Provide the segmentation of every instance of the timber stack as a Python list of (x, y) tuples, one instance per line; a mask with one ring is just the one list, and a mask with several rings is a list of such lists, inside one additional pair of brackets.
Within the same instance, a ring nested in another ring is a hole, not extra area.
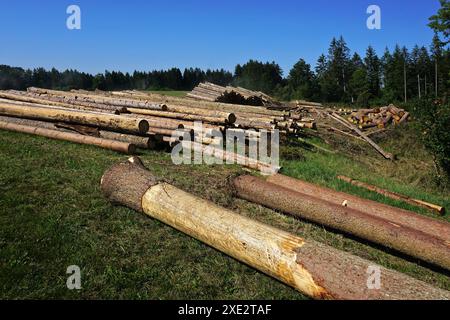
[(391, 124), (397, 125), (403, 123), (408, 119), (410, 114), (406, 111), (391, 104), (391, 105), (379, 108), (367, 109), (360, 109), (351, 113), (347, 120), (354, 124), (358, 125), (359, 128), (363, 130), (370, 128), (377, 127), (381, 130)]
[(207, 82), (201, 83), (186, 95), (189, 97), (195, 99), (213, 102), (220, 102), (245, 105), (258, 106), (263, 106), (270, 109), (289, 109), (289, 107), (283, 105), (270, 96), (262, 92), (249, 90), (241, 87), (226, 86), (226, 87)]
[[(132, 144), (132, 147), (119, 149), (132, 153), (136, 148), (149, 147), (173, 147), (182, 141), (195, 139), (201, 146), (195, 146), (198, 151), (202, 146), (223, 145), (226, 141), (225, 135), (228, 129), (234, 134), (242, 134), (248, 146), (251, 140), (259, 142), (262, 132), (272, 133), (277, 129), (282, 137), (299, 134), (306, 128), (315, 129), (314, 119), (305, 119), (293, 112), (273, 109), (274, 100), (262, 93), (255, 94), (251, 91), (239, 87), (235, 92), (242, 96), (246, 103), (259, 99), (259, 106), (208, 101), (189, 98), (180, 98), (135, 91), (95, 91), (73, 90), (69, 92), (30, 87), (25, 91), (8, 90), (0, 92), (0, 109), (1, 121), (13, 123), (15, 125), (2, 125), (1, 129), (18, 131), (43, 135), (69, 141), (89, 144), (92, 139), (67, 139), (68, 135), (57, 133), (61, 132), (94, 137), (100, 139), (109, 140), (104, 143), (95, 142), (95, 145), (109, 147), (112, 140)], [(201, 87), (216, 87), (211, 84), (200, 84)], [(36, 128), (55, 131), (50, 132), (34, 129)], [(28, 125), (35, 128), (23, 128)], [(201, 121), (201, 127), (196, 123)]]

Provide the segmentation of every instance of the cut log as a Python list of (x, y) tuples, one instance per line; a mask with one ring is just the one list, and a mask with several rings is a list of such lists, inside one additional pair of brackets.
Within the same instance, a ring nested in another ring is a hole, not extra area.
[(450, 224), (445, 221), (441, 221), (417, 214), (413, 212), (374, 201), (324, 187), (280, 174), (268, 176), (267, 181), (274, 184), (311, 196), (316, 197), (334, 204), (339, 205), (345, 202), (348, 207), (384, 219), (388, 220), (396, 224), (403, 225), (410, 228), (420, 230), (431, 235), (442, 239), (450, 244)]
[(363, 139), (369, 143), (373, 148), (381, 154), (382, 154), (384, 158), (393, 160), (394, 156), (390, 153), (385, 152), (385, 151), (372, 140), (363, 133), (363, 132), (353, 125), (349, 123), (344, 119), (337, 114), (333, 113), (329, 116), (339, 122), (343, 125), (357, 133)]
[(127, 112), (128, 111), (135, 114), (148, 115), (166, 118), (171, 118), (176, 119), (198, 121), (203, 121), (211, 123), (226, 124), (233, 124), (236, 120), (236, 116), (232, 113), (226, 114), (226, 117), (214, 117), (206, 115), (191, 114), (187, 113), (169, 112), (152, 110), (131, 108), (127, 108)]
[(22, 106), (10, 104), (0, 103), (0, 114), (8, 116), (54, 121), (58, 121), (88, 125), (98, 127), (135, 133), (144, 134), (149, 130), (149, 123), (143, 119), (128, 117), (117, 115), (93, 112), (74, 110), (62, 108), (40, 107), (36, 107)]
[(351, 208), (331, 203), (316, 197), (311, 196), (282, 187), (252, 176), (240, 176), (234, 180), (234, 187), (238, 196), (247, 200), (327, 226), (390, 248), (446, 269), (450, 271), (450, 244), (442, 239), (434, 237), (421, 231), (417, 230), (394, 223), (388, 220), (373, 216)]
[(136, 146), (132, 144), (111, 140), (95, 137), (81, 135), (77, 133), (62, 132), (57, 130), (53, 130), (11, 123), (0, 121), (0, 129), (17, 132), (24, 133), (32, 134), (54, 139), (68, 141), (82, 144), (93, 145), (112, 150), (124, 153), (131, 154), (135, 153), (136, 149)]
[(120, 141), (133, 144), (137, 147), (143, 149), (154, 149), (156, 145), (156, 139), (152, 136), (143, 137), (134, 135), (120, 133), (107, 131), (103, 130), (99, 130), (99, 135), (101, 138), (106, 139)]
[(162, 111), (167, 110), (167, 106), (164, 104), (158, 104), (147, 102), (143, 102), (130, 99), (119, 99), (111, 97), (99, 97), (94, 95), (82, 94), (81, 93), (77, 94), (71, 92), (67, 92), (54, 90), (44, 89), (31, 87), (27, 89), (28, 92), (65, 97), (66, 97), (86, 102), (102, 104), (121, 107), (126, 107), (156, 110)]
[(305, 239), (238, 214), (192, 195), (164, 182), (159, 182), (142, 164), (139, 158), (134, 157), (127, 162), (117, 164), (106, 171), (101, 180), (101, 188), (104, 194), (111, 202), (127, 206), (162, 222), (212, 247), (277, 279), (311, 297), (318, 299), (450, 299), (450, 293), (395, 271), (380, 267), (381, 285), (379, 289), (369, 289), (368, 272), (369, 268), (378, 267), (372, 262), (314, 241)]
[(265, 174), (274, 174), (278, 172), (281, 168), (281, 167), (267, 163), (238, 154), (234, 152), (229, 152), (220, 148), (216, 148), (212, 146), (206, 146), (202, 144), (196, 142), (190, 141), (182, 141), (182, 145), (186, 150), (190, 150), (201, 153), (204, 155), (217, 158), (225, 162), (233, 163), (241, 165), (248, 168), (258, 170)]
[(403, 201), (408, 203), (412, 205), (419, 206), (436, 212), (441, 215), (445, 215), (445, 208), (438, 205), (433, 204), (420, 200), (414, 199), (405, 195), (393, 192), (371, 185), (345, 176), (340, 175), (336, 177), (341, 180), (349, 183), (356, 186), (361, 187), (393, 199)]
[(0, 93), (0, 96), (9, 97), (7, 98), (16, 101), (26, 102), (49, 106), (54, 106), (67, 108), (72, 109), (76, 109), (109, 113), (118, 114), (122, 112), (126, 112), (126, 108), (124, 107), (113, 106), (109, 105), (96, 103), (81, 101), (73, 98), (39, 94), (28, 92), (16, 92), (12, 93)]
[[(167, 106), (167, 111), (170, 112), (182, 113), (198, 115), (202, 115), (211, 117), (218, 118), (228, 119), (228, 121), (232, 121), (229, 119), (236, 118), (236, 115), (233, 113), (218, 111), (211, 110), (186, 106), (170, 105)], [(234, 124), (234, 121), (230, 122)]]
[(408, 119), (410, 114), (407, 112), (405, 112), (401, 118), (398, 123), (400, 124), (404, 122)]
[(366, 141), (364, 140), (358, 136), (356, 136), (347, 132), (341, 130), (331, 126), (330, 126), (326, 128), (328, 129), (327, 130), (339, 133), (340, 134), (350, 137), (363, 141)]

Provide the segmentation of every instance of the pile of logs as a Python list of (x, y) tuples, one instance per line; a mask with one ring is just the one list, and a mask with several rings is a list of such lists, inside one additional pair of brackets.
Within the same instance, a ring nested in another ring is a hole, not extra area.
[(402, 109), (398, 108), (391, 104), (391, 105), (379, 108), (367, 109), (360, 109), (351, 113), (347, 120), (352, 123), (358, 125), (359, 128), (363, 130), (369, 128), (377, 127), (381, 129), (386, 127), (391, 124), (397, 125), (402, 123), (406, 121), (409, 117), (409, 113)]
[(250, 90), (240, 87), (236, 87), (228, 86), (224, 87), (208, 82), (200, 83), (200, 84), (187, 94), (188, 97), (195, 99), (213, 102), (219, 102), (235, 104), (258, 106), (263, 106), (274, 109), (281, 109), (285, 108), (281, 104), (271, 97), (263, 92)]
[[(134, 91), (111, 91), (113, 92), (73, 90), (69, 92), (30, 87), (27, 91), (0, 91), (0, 109), (1, 121), (12, 123), (8, 125), (2, 124), (1, 129), (38, 134), (59, 139), (82, 143), (93, 144), (116, 150), (126, 150), (131, 154), (136, 148), (165, 146), (172, 147), (184, 140), (196, 140), (202, 145), (216, 145), (225, 143), (225, 134), (227, 130), (244, 134), (247, 145), (251, 140), (259, 142), (261, 131), (272, 132), (277, 128), (282, 136), (299, 134), (304, 128), (315, 128), (314, 119), (305, 119), (293, 112), (282, 110), (271, 110), (265, 107), (195, 100), (188, 98), (179, 98)], [(66, 133), (93, 137), (107, 141), (101, 143), (92, 139), (70, 138)], [(127, 147), (113, 148), (112, 140), (131, 144)], [(202, 130), (194, 130), (198, 121), (202, 121)], [(52, 132), (45, 131), (40, 129), (52, 130)], [(173, 132), (177, 130), (174, 138)], [(27, 126), (34, 128), (23, 128)]]

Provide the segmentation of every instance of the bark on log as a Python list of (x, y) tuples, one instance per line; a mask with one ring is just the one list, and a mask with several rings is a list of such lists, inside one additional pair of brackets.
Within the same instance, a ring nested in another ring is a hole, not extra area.
[(122, 131), (144, 134), (149, 130), (149, 123), (143, 119), (129, 117), (125, 117), (118, 115), (108, 114), (67, 109), (63, 108), (39, 107), (20, 106), (11, 104), (0, 103), (0, 114), (8, 116), (55, 121), (61, 121), (71, 123), (75, 123)]
[(134, 135), (120, 133), (107, 131), (103, 130), (99, 130), (99, 136), (102, 138), (112, 140), (120, 141), (133, 144), (137, 147), (143, 149), (154, 149), (156, 145), (156, 141), (154, 137), (152, 136), (143, 137)]
[(445, 215), (445, 208), (438, 205), (433, 204), (420, 200), (411, 198), (405, 195), (400, 194), (383, 189), (354, 179), (341, 175), (336, 177), (341, 180), (356, 186), (364, 188), (395, 200), (398, 200), (406, 202), (412, 205), (419, 206), (436, 212), (441, 215)]
[(0, 121), (0, 129), (17, 132), (24, 133), (32, 134), (54, 139), (68, 141), (77, 143), (82, 144), (93, 145), (112, 150), (124, 153), (131, 154), (135, 153), (136, 149), (136, 146), (132, 144), (111, 140), (89, 136), (86, 136), (75, 133), (63, 132), (57, 130), (53, 130), (11, 123)]
[(359, 237), (390, 248), (441, 267), (450, 270), (450, 243), (418, 230), (396, 224), (391, 221), (370, 215), (354, 209), (339, 205), (333, 204), (322, 199), (304, 194), (267, 182), (262, 179), (251, 176), (242, 176), (234, 179), (234, 186), (238, 196), (244, 199), (312, 221)]
[(365, 142), (365, 140), (359, 137), (349, 133), (328, 125), (327, 130), (339, 133), (340, 134), (354, 138)]
[(151, 110), (132, 108), (127, 108), (127, 112), (128, 111), (135, 114), (148, 115), (166, 118), (179, 119), (184, 120), (203, 121), (211, 123), (226, 124), (233, 124), (236, 120), (236, 116), (232, 113), (227, 114), (223, 117), (216, 117), (205, 115), (194, 114), (186, 113), (170, 112)]
[(34, 103), (42, 105), (64, 107), (64, 108), (85, 110), (118, 114), (122, 112), (126, 112), (126, 108), (122, 107), (114, 106), (103, 104), (88, 102), (77, 100), (73, 98), (48, 95), (29, 92), (15, 92), (13, 93), (0, 93), (1, 96), (8, 96), (10, 100), (18, 101)]
[(105, 97), (107, 96), (99, 97), (94, 95), (88, 94), (76, 94), (69, 92), (37, 88), (32, 87), (27, 89), (28, 92), (66, 97), (73, 98), (82, 101), (94, 103), (104, 104), (121, 107), (128, 107), (145, 109), (158, 110), (162, 111), (167, 110), (167, 106), (164, 104), (158, 104), (147, 102), (143, 102), (130, 99), (119, 99), (112, 97)]
[[(68, 107), (72, 107), (72, 109), (76, 109), (76, 107), (74, 107), (69, 104), (64, 103), (60, 102), (50, 101), (33, 97), (25, 96), (14, 94), (7, 92), (0, 92), (0, 96), (2, 99), (3, 97), (2, 102), (8, 103), (12, 103), (20, 105), (33, 106), (45, 106)], [(7, 100), (9, 101), (4, 101), (3, 99)]]
[(442, 239), (450, 243), (450, 224), (444, 221), (440, 221), (406, 210), (356, 196), (324, 187), (280, 174), (267, 177), (267, 181), (285, 188), (324, 200), (337, 205), (341, 205), (345, 202), (348, 207), (384, 219), (391, 221), (396, 224), (400, 224), (410, 228), (420, 230), (423, 232)]
[(117, 164), (106, 171), (101, 180), (101, 188), (104, 194), (110, 201), (127, 206), (158, 220), (210, 246), (279, 280), (305, 294), (316, 299), (450, 299), (450, 293), (395, 271), (380, 267), (381, 275), (381, 289), (368, 289), (367, 269), (374, 266), (373, 262), (366, 260), (317, 242), (304, 239), (289, 233), (243, 216), (187, 193), (167, 183), (159, 182), (142, 164), (139, 158), (133, 157), (127, 162)]
[(62, 123), (57, 123), (34, 120), (18, 118), (0, 116), (0, 121), (13, 123), (41, 128), (42, 128), (64, 132), (74, 132), (85, 135), (111, 140), (120, 141), (132, 144), (141, 149), (151, 149), (155, 147), (155, 143), (156, 141), (154, 136), (145, 137), (102, 130), (87, 126), (77, 125)]
[(231, 115), (231, 117), (237, 117), (234, 113), (219, 111), (205, 109), (192, 107), (188, 106), (168, 105), (167, 107), (167, 111), (169, 112), (173, 112), (190, 114), (203, 115), (212, 117), (228, 119)]

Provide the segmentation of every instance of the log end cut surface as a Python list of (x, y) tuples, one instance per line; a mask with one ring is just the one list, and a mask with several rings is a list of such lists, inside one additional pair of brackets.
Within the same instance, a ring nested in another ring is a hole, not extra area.
[(138, 157), (131, 157), (126, 161), (114, 165), (103, 174), (101, 181), (101, 189), (104, 195), (112, 202), (118, 204), (122, 204), (140, 212), (142, 212), (142, 198), (146, 191), (152, 186), (156, 185), (158, 181), (144, 166)]
[(138, 124), (139, 132), (142, 134), (144, 134), (148, 132), (149, 130), (149, 124), (147, 120), (140, 120)]

